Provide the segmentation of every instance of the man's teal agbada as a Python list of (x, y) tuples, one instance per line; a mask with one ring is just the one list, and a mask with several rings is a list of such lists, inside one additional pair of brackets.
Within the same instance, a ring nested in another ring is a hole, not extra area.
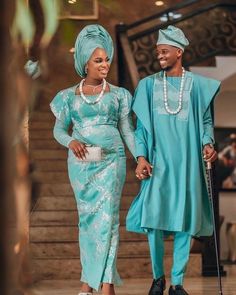
[[(202, 146), (208, 143), (214, 143), (212, 123), (212, 104), (220, 85), (218, 81), (187, 72), (185, 87), (185, 111), (174, 118), (165, 113), (161, 106), (163, 85), (162, 72), (142, 79), (135, 92), (133, 110), (137, 116), (136, 143), (136, 156), (146, 156), (154, 167), (151, 177), (142, 182), (140, 192), (132, 204), (127, 217), (126, 226), (129, 231), (140, 232), (145, 232), (150, 229), (159, 229), (167, 231), (183, 231), (195, 236), (212, 235), (212, 228), (210, 208), (205, 178), (205, 166), (202, 155)], [(168, 78), (169, 93), (173, 98), (177, 98), (178, 93), (175, 87), (179, 84), (179, 78)]]
[(191, 236), (206, 236), (211, 235), (213, 230), (210, 205), (207, 190), (204, 160), (211, 162), (215, 160), (217, 155), (214, 149), (213, 122), (213, 104), (215, 96), (219, 90), (220, 82), (215, 80), (200, 76), (185, 70), (182, 66), (182, 57), (184, 49), (189, 43), (183, 32), (174, 26), (169, 26), (166, 30), (159, 30), (159, 37), (157, 43), (157, 55), (162, 71), (141, 80), (135, 92), (133, 110), (137, 117), (136, 140), (136, 156), (138, 160), (136, 175), (142, 181), (139, 194), (132, 203), (127, 216), (126, 225), (128, 231), (147, 233), (151, 255), (153, 275), (154, 279), (148, 295), (163, 295), (165, 287), (165, 276), (163, 260), (164, 254), (164, 243), (163, 238), (165, 234), (174, 236), (173, 259), (173, 264), (171, 272), (171, 285), (169, 289), (169, 295), (185, 295), (189, 294), (183, 289), (183, 281), (189, 256), (191, 241)]

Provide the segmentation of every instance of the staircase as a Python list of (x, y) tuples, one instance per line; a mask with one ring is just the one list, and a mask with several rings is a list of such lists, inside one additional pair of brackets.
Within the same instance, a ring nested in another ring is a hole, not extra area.
[[(54, 117), (48, 107), (49, 102), (46, 98), (41, 100), (40, 106), (36, 112), (32, 114), (30, 122), (30, 155), (35, 167), (34, 176), (39, 188), (39, 196), (36, 204), (31, 214), (30, 225), (30, 245), (32, 260), (32, 269), (35, 280), (48, 279), (79, 279), (81, 267), (79, 257), (78, 232), (78, 218), (75, 200), (69, 182), (66, 163), (67, 153), (66, 149), (56, 142), (53, 138), (52, 132), (54, 121)], [(136, 165), (130, 154), (127, 152), (127, 177), (123, 192), (120, 213), (120, 244), (118, 258), (118, 268), (122, 278), (151, 278), (152, 274), (147, 240), (145, 235), (136, 234), (127, 232), (125, 228), (125, 218), (129, 207), (134, 197), (137, 193), (139, 189), (139, 184), (135, 177), (134, 170)], [(191, 254), (187, 275), (192, 276), (199, 276), (201, 271), (201, 254)], [(166, 240), (166, 254), (165, 263), (168, 273), (172, 262), (171, 250), (172, 248), (172, 239)]]

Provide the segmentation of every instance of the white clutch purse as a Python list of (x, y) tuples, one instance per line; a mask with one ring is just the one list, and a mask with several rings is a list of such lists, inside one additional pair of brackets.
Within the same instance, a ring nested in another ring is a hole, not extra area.
[(85, 162), (97, 162), (102, 160), (102, 151), (101, 147), (95, 146), (86, 146), (86, 148), (88, 152), (87, 154), (86, 152), (86, 158), (84, 159), (78, 159), (78, 161)]

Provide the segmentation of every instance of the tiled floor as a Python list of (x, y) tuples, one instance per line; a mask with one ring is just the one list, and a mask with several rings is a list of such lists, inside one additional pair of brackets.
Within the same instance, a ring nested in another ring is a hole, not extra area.
[[(79, 291), (80, 282), (67, 280), (65, 281), (42, 281), (36, 284), (33, 289), (33, 293), (36, 295), (77, 295)], [(185, 278), (185, 287), (190, 295), (218, 295), (218, 288), (217, 278), (213, 277), (214, 278)], [(116, 287), (116, 295), (147, 295), (152, 280), (142, 279), (125, 279), (123, 287)], [(223, 283), (223, 295), (236, 295), (236, 265), (231, 266), (225, 266), (225, 270), (227, 271), (227, 276), (222, 279)], [(93, 294), (102, 294), (96, 292)], [(167, 295), (168, 291), (164, 292)]]

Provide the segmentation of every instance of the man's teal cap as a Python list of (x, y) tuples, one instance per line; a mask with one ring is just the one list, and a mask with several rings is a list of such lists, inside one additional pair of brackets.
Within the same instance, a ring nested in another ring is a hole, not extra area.
[(84, 27), (77, 37), (75, 44), (74, 60), (75, 68), (78, 74), (82, 77), (86, 77), (85, 67), (88, 61), (96, 48), (101, 48), (105, 50), (111, 62), (113, 57), (114, 50), (113, 43), (112, 39), (110, 35), (102, 26), (98, 24), (89, 25)]
[(185, 36), (182, 30), (174, 26), (170, 25), (165, 29), (161, 30), (160, 28), (159, 33), (159, 34), (157, 42), (157, 45), (169, 45), (180, 48), (181, 49), (184, 51), (185, 47), (189, 45), (189, 41), (188, 40)]

